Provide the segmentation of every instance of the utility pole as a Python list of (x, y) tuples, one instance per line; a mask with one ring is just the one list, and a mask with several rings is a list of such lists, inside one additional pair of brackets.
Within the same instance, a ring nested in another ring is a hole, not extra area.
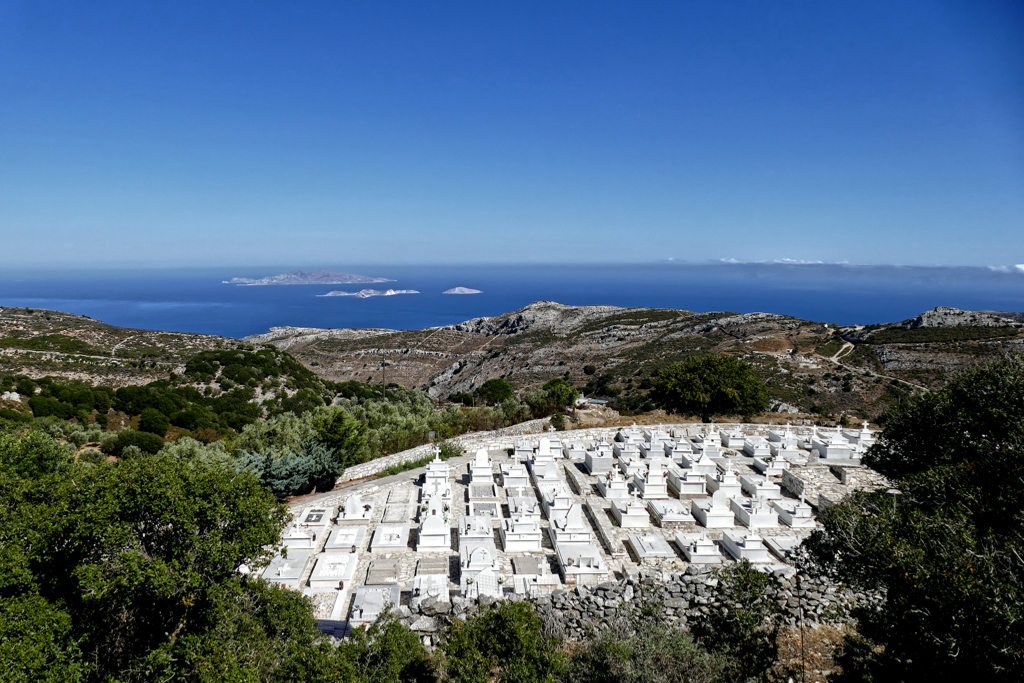
[(386, 355), (382, 348), (382, 391), (383, 399), (386, 403), (387, 400), (386, 391)]

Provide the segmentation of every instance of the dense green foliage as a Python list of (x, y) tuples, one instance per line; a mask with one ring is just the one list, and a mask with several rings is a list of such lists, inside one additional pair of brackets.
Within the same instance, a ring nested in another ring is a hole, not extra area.
[(670, 412), (694, 414), (709, 422), (713, 414), (756, 414), (768, 409), (768, 394), (767, 389), (748, 364), (734, 357), (706, 354), (692, 357), (681, 363), (674, 364), (660, 371), (654, 380), (651, 396), (659, 405)]
[(722, 680), (728, 662), (724, 657), (712, 653), (696, 642), (689, 632), (669, 626), (661, 619), (656, 605), (651, 605), (649, 609), (618, 622), (613, 627), (598, 634), (575, 653), (564, 680), (568, 683), (712, 683)]
[(961, 375), (943, 390), (907, 400), (892, 410), (880, 439), (864, 460), (894, 480), (900, 494), (861, 493), (820, 515), (826, 531), (815, 535), (809, 545), (822, 566), (862, 585), (887, 589), (884, 609), (859, 615), (859, 638), (847, 641), (843, 658), (844, 680), (904, 681), (909, 679), (948, 681), (979, 677), (989, 681), (1018, 680), (1024, 663), (1024, 538), (1024, 361), (1019, 355)]
[(477, 390), (478, 395), (488, 404), (495, 404), (512, 398), (514, 394), (511, 385), (503, 379), (497, 378), (492, 378), (484, 382)]
[(564, 669), (565, 659), (558, 650), (558, 639), (542, 634), (540, 618), (532, 606), (523, 602), (501, 602), (497, 607), (483, 612), (463, 622), (456, 621), (446, 630), (440, 645), (444, 679), (456, 683), (482, 683), (492, 681), (500, 683), (556, 683)]

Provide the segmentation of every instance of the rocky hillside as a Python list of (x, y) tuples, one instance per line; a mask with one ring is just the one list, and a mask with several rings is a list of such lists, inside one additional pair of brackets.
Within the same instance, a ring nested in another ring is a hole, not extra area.
[(990, 313), (938, 308), (910, 320), (888, 325), (835, 329), (816, 322), (768, 313), (691, 312), (682, 310), (596, 306), (573, 307), (553, 302), (538, 302), (517, 311), (443, 327), (412, 331), (284, 329), (245, 339), (287, 348), (322, 376), (337, 381), (354, 380), (380, 382), (384, 372), (388, 381), (422, 388), (437, 398), (474, 389), (491, 377), (502, 377), (519, 389), (535, 388), (552, 377), (564, 377), (590, 395), (616, 397), (621, 409), (642, 408), (652, 375), (664, 366), (694, 354), (708, 352), (743, 355), (755, 366), (771, 388), (777, 410), (834, 415), (845, 412), (861, 417), (875, 417), (898, 397), (941, 385), (950, 374), (991, 359), (1011, 349), (1024, 350), (1022, 322)]
[(85, 317), (51, 310), (0, 307), (0, 373), (23, 374), (35, 377), (48, 375), (115, 387), (144, 384), (155, 379), (166, 379), (170, 372), (183, 373), (186, 360), (202, 351), (246, 346), (238, 340), (207, 335), (123, 328), (110, 325)]
[(57, 376), (111, 386), (141, 384), (182, 371), (186, 361), (200, 351), (270, 344), (290, 352), (321, 377), (334, 381), (389, 382), (423, 389), (438, 398), (475, 389), (488, 379), (501, 376), (519, 390), (534, 389), (553, 377), (564, 377), (589, 396), (613, 398), (618, 409), (627, 413), (650, 408), (646, 397), (653, 375), (664, 366), (694, 354), (709, 352), (739, 355), (751, 362), (770, 387), (776, 410), (836, 417), (843, 413), (874, 419), (898, 397), (941, 386), (952, 373), (985, 362), (1011, 350), (1024, 351), (1024, 322), (1010, 314), (937, 308), (896, 324), (834, 328), (821, 323), (768, 313), (693, 312), (681, 310), (600, 306), (573, 307), (553, 302), (538, 302), (517, 311), (423, 330), (279, 328), (241, 340), (205, 335), (119, 328), (80, 316), (44, 310), (0, 308), (0, 373)]

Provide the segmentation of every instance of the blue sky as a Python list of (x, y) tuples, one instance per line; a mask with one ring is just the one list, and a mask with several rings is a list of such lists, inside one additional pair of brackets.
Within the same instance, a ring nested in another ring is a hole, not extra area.
[(282, 264), (678, 261), (795, 259), (870, 263), (996, 265), (1024, 263), (1024, 5), (1012, 2), (514, 2), (36, 2), (6, 1), (0, 13), (0, 267), (43, 264), (82, 267)]

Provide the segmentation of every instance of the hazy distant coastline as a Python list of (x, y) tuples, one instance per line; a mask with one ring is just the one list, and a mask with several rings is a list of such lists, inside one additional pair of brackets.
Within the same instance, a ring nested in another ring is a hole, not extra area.
[(390, 289), (386, 290), (364, 289), (357, 292), (333, 291), (316, 296), (321, 297), (352, 296), (360, 298), (367, 298), (375, 296), (390, 296), (404, 294), (419, 294), (418, 290), (398, 290)]
[(288, 273), (256, 279), (235, 277), (222, 283), (226, 284), (247, 285), (320, 285), (343, 284), (355, 284), (393, 282), (393, 279), (371, 277), (354, 274), (322, 270), (308, 271), (296, 270)]

